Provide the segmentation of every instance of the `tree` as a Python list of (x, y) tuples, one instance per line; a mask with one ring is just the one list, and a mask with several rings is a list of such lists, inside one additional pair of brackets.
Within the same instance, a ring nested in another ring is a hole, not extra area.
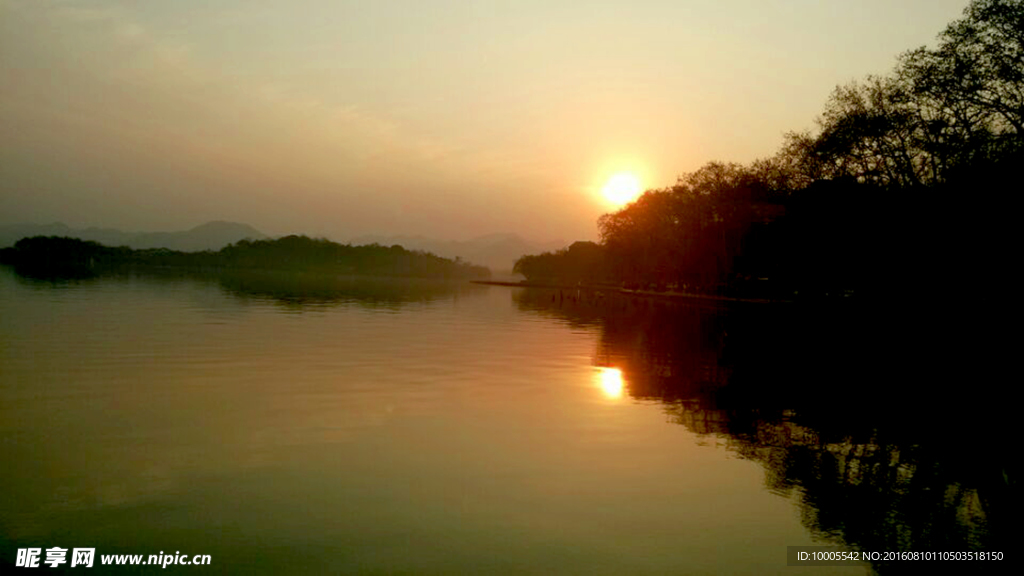
[(907, 86), (928, 122), (927, 127), (932, 153), (941, 172), (936, 180), (943, 181), (955, 170), (1008, 157), (1020, 150), (1024, 141), (1024, 0), (974, 0), (965, 10), (963, 18), (951, 23), (939, 37), (939, 46), (933, 50), (923, 47), (902, 54), (896, 74)]
[(607, 280), (608, 276), (607, 264), (604, 248), (592, 242), (579, 241), (566, 248), (553, 253), (547, 252), (537, 255), (526, 255), (517, 259), (512, 272), (521, 274), (530, 280), (555, 280), (569, 282), (595, 282)]
[(920, 185), (934, 177), (934, 169), (926, 143), (923, 118), (918, 107), (906, 85), (895, 78), (872, 76), (865, 81), (837, 87), (826, 105), (825, 111), (818, 121), (821, 131), (809, 150), (826, 178), (854, 178), (862, 182), (897, 188), (907, 188)]
[(818, 135), (789, 133), (786, 146), (776, 158), (757, 168), (778, 185), (799, 189), (818, 179), (852, 178), (860, 182), (897, 190), (942, 184), (956, 171), (1005, 158), (1021, 149), (1024, 138), (1024, 0), (976, 0), (965, 10), (964, 17), (950, 24), (940, 36), (937, 49), (919, 48), (903, 54), (893, 76), (873, 76), (835, 89), (818, 121)]
[(1024, 0), (974, 0), (965, 10), (963, 18), (950, 24), (940, 36), (939, 46), (933, 50), (922, 47), (901, 55), (901, 74), (911, 82), (915, 93), (942, 103), (953, 120), (968, 128), (982, 124), (995, 132), (1013, 131), (1017, 136), (1024, 136)]

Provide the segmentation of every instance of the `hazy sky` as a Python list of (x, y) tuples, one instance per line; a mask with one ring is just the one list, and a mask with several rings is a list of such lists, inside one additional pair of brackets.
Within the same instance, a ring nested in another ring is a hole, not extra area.
[(596, 238), (596, 217), (610, 209), (597, 192), (612, 172), (637, 172), (646, 187), (661, 187), (710, 160), (746, 162), (775, 153), (784, 132), (810, 128), (835, 85), (892, 69), (898, 53), (928, 43), (967, 6), (967, 0), (866, 0), (456, 1), (219, 0), (89, 1), (0, 0), (0, 223), (62, 221), (73, 226), (117, 227), (128, 230), (178, 230), (216, 219), (246, 222), (270, 234), (305, 233), (344, 239), (363, 233), (417, 234), (458, 240), (492, 232), (516, 232), (536, 240)]

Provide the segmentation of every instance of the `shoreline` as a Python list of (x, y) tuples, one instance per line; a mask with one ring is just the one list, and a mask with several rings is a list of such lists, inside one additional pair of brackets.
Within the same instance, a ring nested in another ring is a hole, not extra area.
[(611, 286), (589, 285), (570, 285), (524, 281), (518, 282), (483, 280), (471, 280), (470, 283), (519, 288), (538, 288), (564, 290), (585, 290), (589, 292), (606, 292), (628, 296), (648, 298), (656, 298), (674, 300), (705, 300), (725, 302), (735, 302), (764, 304), (777, 303), (792, 303), (792, 300), (775, 300), (759, 298), (743, 298), (704, 294), (671, 291), (661, 292), (646, 290), (634, 290)]

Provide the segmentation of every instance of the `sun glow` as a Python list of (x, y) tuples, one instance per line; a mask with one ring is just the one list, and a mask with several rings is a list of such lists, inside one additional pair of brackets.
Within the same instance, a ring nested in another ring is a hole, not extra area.
[(597, 380), (597, 384), (608, 398), (617, 399), (622, 396), (624, 388), (624, 382), (621, 370), (616, 368), (608, 368), (602, 367), (598, 369)]
[(639, 177), (630, 172), (620, 172), (612, 175), (605, 184), (601, 191), (604, 198), (614, 206), (618, 207), (629, 203), (636, 199), (642, 192), (642, 186)]

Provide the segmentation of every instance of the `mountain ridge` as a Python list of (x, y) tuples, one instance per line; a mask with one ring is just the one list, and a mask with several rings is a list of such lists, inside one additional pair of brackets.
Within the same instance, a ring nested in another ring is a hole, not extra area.
[(496, 271), (510, 271), (518, 258), (524, 255), (556, 250), (564, 247), (563, 241), (541, 242), (534, 242), (526, 240), (514, 233), (505, 232), (488, 234), (467, 240), (439, 240), (417, 235), (363, 235), (348, 240), (353, 244), (368, 244), (375, 243), (388, 246), (397, 244), (407, 249), (427, 251), (446, 258), (459, 258), (477, 264), (486, 266)]
[[(59, 236), (95, 241), (107, 246), (125, 246), (135, 249), (164, 248), (188, 252), (219, 249), (243, 239), (259, 240), (273, 238), (248, 224), (219, 220), (213, 220), (181, 231), (133, 232), (101, 227), (73, 228), (60, 221), (47, 224), (16, 224), (0, 225), (0, 248), (12, 246), (21, 238), (37, 236)], [(441, 240), (421, 235), (400, 235), (371, 234), (358, 236), (348, 240), (352, 245), (379, 244), (385, 246), (399, 245), (407, 249), (428, 252), (446, 258), (460, 258), (465, 261), (489, 267), (493, 270), (510, 271), (518, 258), (524, 255), (557, 250), (565, 246), (562, 241), (540, 242), (529, 241), (512, 232), (499, 232), (484, 235), (467, 240)]]
[(127, 246), (134, 249), (165, 248), (188, 252), (207, 250), (218, 250), (229, 244), (245, 239), (268, 239), (267, 235), (247, 224), (216, 220), (198, 225), (187, 230), (166, 232), (126, 232), (118, 229), (93, 227), (85, 228), (73, 228), (61, 222), (55, 222), (48, 224), (14, 224), (0, 226), (0, 248), (12, 246), (22, 238), (36, 236), (60, 236), (94, 241), (109, 246)]

